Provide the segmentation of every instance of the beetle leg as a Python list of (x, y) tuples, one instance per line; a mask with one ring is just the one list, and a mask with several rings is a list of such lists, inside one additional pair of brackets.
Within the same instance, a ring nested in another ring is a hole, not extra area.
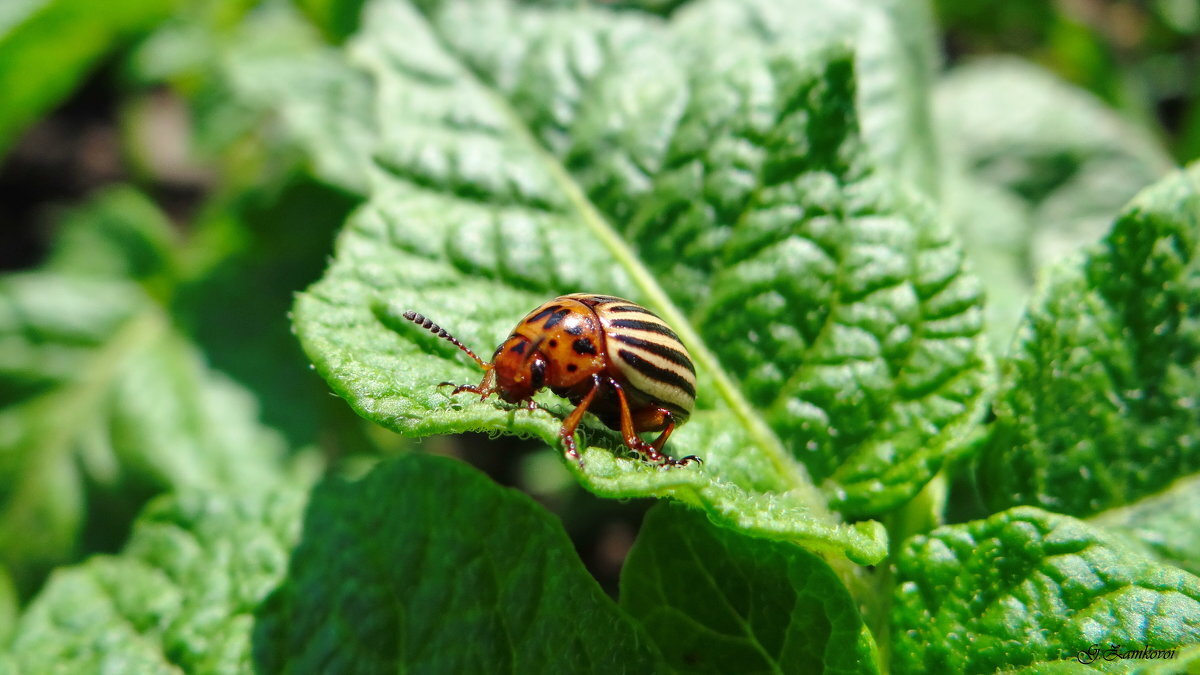
[(615, 381), (609, 382), (616, 392), (618, 397), (622, 436), (627, 446), (646, 457), (649, 461), (657, 463), (674, 463), (670, 459), (661, 453), (657, 447), (641, 439), (637, 434), (633, 424), (632, 418), (626, 397), (621, 385)]
[(653, 411), (653, 425), (657, 427), (660, 422), (665, 422), (666, 426), (653, 443), (647, 443), (637, 435), (632, 416), (622, 387), (614, 381), (612, 385), (618, 394), (622, 435), (627, 445), (632, 449), (645, 455), (648, 460), (668, 466), (682, 466), (692, 462), (702, 463), (701, 459), (693, 455), (676, 460), (662, 453), (663, 447), (676, 425), (671, 411), (661, 408)]
[[(661, 453), (667, 439), (676, 426), (673, 415), (669, 411), (663, 410), (663, 416), (666, 421), (667, 425), (656, 440), (651, 444), (655, 449)], [(690, 455), (677, 460), (667, 458), (669, 464), (681, 466), (694, 461), (702, 464), (703, 460), (694, 455)]]
[(600, 388), (600, 380), (598, 375), (593, 375), (593, 385), (574, 410), (568, 415), (560, 429), (559, 434), (566, 449), (565, 453), (567, 457), (578, 461), (581, 469), (583, 465), (582, 459), (577, 450), (574, 436), (577, 428), (583, 416), (594, 399)]
[(651, 445), (660, 453), (665, 445), (667, 439), (673, 431), (676, 425), (672, 414), (668, 411), (663, 411), (663, 416), (666, 422), (666, 426), (656, 440)]
[(494, 380), (494, 371), (489, 369), (482, 380), (479, 385), (455, 385), (451, 382), (442, 382), (437, 386), (455, 386), (454, 390), (450, 393), (451, 397), (463, 392), (469, 392), (479, 394), (481, 401), (487, 398), (495, 389), (493, 384)]

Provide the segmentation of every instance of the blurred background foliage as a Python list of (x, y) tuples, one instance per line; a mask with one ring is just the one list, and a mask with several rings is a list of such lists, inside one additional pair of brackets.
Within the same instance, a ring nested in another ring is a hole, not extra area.
[[(339, 226), (361, 198), (330, 177), (338, 167), (315, 167), (272, 135), (265, 92), (248, 92), (238, 61), (260, 49), (286, 54), (288, 43), (339, 42), (355, 30), (358, 0), (296, 0), (315, 25), (309, 33), (258, 28), (248, 39), (242, 19), (264, 0), (116, 0), (99, 7), (85, 0), (7, 0), (0, 9), (0, 268), (6, 274), (0, 314), (0, 431), (0, 638), (7, 606), (30, 597), (53, 566), (120, 547), (136, 511), (157, 492), (229, 478), (219, 467), (160, 466), (125, 429), (146, 422), (138, 402), (122, 399), (120, 379), (99, 369), (88, 382), (54, 372), (72, 357), (100, 363), (125, 349), (158, 355), (160, 371), (190, 372), (190, 393), (158, 391), (160, 396), (197, 400), (177, 414), (180, 429), (224, 422), (230, 405), (252, 411), (241, 432), (268, 436), (290, 474), (311, 477), (328, 465), (350, 473), (410, 443), (361, 421), (311, 372), (289, 328), (292, 294), (319, 278)], [(991, 294), (991, 329), (997, 349), (1006, 343), (1041, 266), (1096, 238), (1122, 203), (1172, 165), (1200, 158), (1200, 4), (1193, 0), (1011, 0), (985, 3), (936, 0), (931, 8), (941, 28), (942, 67), (933, 95), (933, 119), (943, 163), (942, 202), (957, 223)], [(505, 484), (522, 486), (562, 516), (589, 567), (611, 591), (645, 506), (600, 500), (576, 488), (554, 455), (522, 440), (468, 436), (426, 440), (426, 449), (466, 458)], [(80, 312), (79, 286), (111, 289), (112, 307), (93, 309), (91, 332), (49, 321), (33, 336), (27, 315), (42, 306)], [(17, 421), (23, 406), (46, 395), (73, 402), (76, 417), (27, 428)], [(103, 332), (105, 322), (133, 315), (152, 328), (128, 345)], [(16, 546), (32, 522), (51, 522), (36, 546)], [(682, 3), (671, 0), (648, 0), (634, 5), (665, 15)], [(1030, 119), (1062, 118), (1059, 129), (1029, 124), (1025, 115)], [(254, 462), (207, 451), (217, 461)]]
[(943, 32), (945, 54), (950, 65), (983, 54), (1018, 54), (1097, 96), (1126, 117), (1150, 128), (1181, 165), (1200, 157), (1200, 111), (1197, 82), (1200, 73), (1200, 4), (1190, 0), (1013, 0), (1005, 2), (957, 2), (953, 0), (937, 0), (935, 6)]

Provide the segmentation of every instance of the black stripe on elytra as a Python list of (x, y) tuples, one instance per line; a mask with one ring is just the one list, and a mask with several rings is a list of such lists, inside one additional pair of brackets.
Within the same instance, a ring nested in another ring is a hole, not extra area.
[(694, 400), (696, 395), (694, 385), (674, 371), (662, 368), (653, 364), (628, 350), (620, 349), (617, 355), (630, 366), (648, 378), (670, 385), (682, 391)]
[(559, 324), (563, 319), (566, 316), (573, 311), (569, 308), (563, 308), (555, 312), (548, 318), (543, 327), (548, 330)]
[(540, 312), (526, 320), (527, 324), (536, 322), (561, 309), (561, 305), (553, 305), (544, 309)]
[(647, 309), (636, 305), (619, 305), (612, 307), (605, 307), (605, 311), (610, 312), (636, 312), (650, 315), (659, 318)]
[(584, 355), (595, 355), (597, 351), (595, 346), (590, 339), (585, 337), (577, 339), (573, 342), (573, 349), (577, 354)]
[(610, 336), (622, 343), (644, 350), (681, 366), (695, 374), (694, 366), (690, 358), (682, 352), (665, 344), (646, 340), (629, 335), (620, 333)]
[(622, 299), (613, 296), (597, 295), (589, 295), (587, 299), (597, 304), (602, 305), (620, 302), (628, 302)]
[(654, 322), (650, 322), (631, 319), (618, 319), (610, 322), (611, 326), (617, 328), (624, 328), (652, 332), (667, 336), (679, 342), (678, 336), (667, 326)]

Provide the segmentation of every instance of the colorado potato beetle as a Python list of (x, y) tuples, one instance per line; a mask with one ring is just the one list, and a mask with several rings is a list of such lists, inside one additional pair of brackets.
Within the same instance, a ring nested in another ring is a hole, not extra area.
[[(506, 402), (526, 405), (531, 410), (537, 408), (532, 396), (545, 386), (577, 407), (565, 418), (559, 432), (567, 457), (582, 463), (575, 441), (574, 434), (585, 412), (591, 412), (610, 428), (620, 432), (626, 445), (649, 461), (672, 466), (701, 461), (695, 455), (673, 460), (661, 451), (674, 428), (686, 421), (694, 408), (696, 392), (695, 370), (689, 353), (672, 329), (657, 315), (629, 300), (602, 295), (580, 293), (557, 297), (529, 312), (495, 351), (490, 362), (486, 362), (442, 328), (415, 311), (404, 312), (404, 318), (451, 342), (473, 359), (486, 373), (478, 385), (457, 385), (451, 395), (467, 392), (479, 394), (482, 401), (495, 392)], [(651, 444), (638, 437), (641, 432), (662, 432)]]

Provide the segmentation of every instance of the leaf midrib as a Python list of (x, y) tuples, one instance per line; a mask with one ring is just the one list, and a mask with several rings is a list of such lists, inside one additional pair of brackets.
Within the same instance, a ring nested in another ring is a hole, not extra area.
[(609, 223), (558, 159), (539, 142), (527, 124), (504, 96), (442, 37), (435, 22), (426, 17), (430, 32), (448, 54), (453, 55), (465, 74), (474, 80), (509, 121), (510, 127), (543, 163), (587, 228), (609, 251), (645, 296), (648, 301), (676, 331), (698, 365), (709, 374), (719, 394), (788, 485), (788, 489), (807, 507), (814, 518), (828, 522), (837, 522), (837, 518), (829, 511), (825, 497), (817, 488), (803, 465), (793, 460), (775, 433), (756, 412), (681, 310), (676, 305), (627, 243)]

